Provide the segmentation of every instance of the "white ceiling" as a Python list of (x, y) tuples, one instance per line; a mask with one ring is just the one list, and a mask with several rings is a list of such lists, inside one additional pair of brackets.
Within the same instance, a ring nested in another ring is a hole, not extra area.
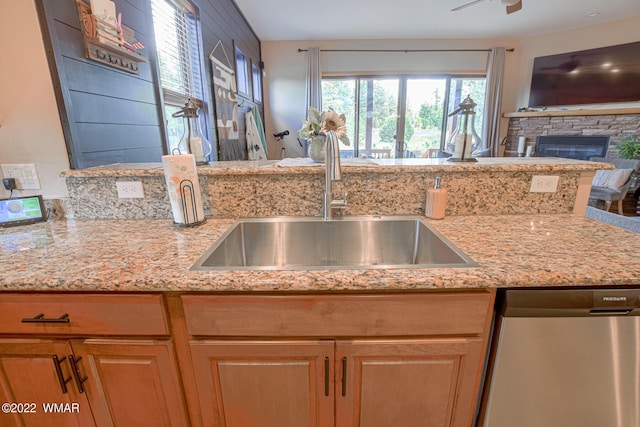
[[(470, 7), (451, 13), (452, 8), (472, 0), (262, 0), (235, 0), (261, 41), (276, 40), (376, 39), (443, 38), (516, 38), (531, 36), (612, 21), (640, 15), (640, 0), (523, 0), (523, 9), (508, 16), (500, 0), (484, 0)], [(589, 17), (593, 13), (598, 16)]]

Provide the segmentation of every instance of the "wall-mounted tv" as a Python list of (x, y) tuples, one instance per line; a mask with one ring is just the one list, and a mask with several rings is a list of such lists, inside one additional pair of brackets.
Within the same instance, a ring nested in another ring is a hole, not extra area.
[(534, 58), (529, 107), (568, 106), (586, 104), (611, 103), (640, 101), (640, 42), (619, 45)]

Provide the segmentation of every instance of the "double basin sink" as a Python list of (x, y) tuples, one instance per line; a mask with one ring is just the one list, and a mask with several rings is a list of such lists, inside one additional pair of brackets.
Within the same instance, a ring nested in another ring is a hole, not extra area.
[(326, 221), (320, 218), (296, 217), (246, 218), (236, 221), (202, 256), (190, 270), (301, 270), (356, 269), (425, 268), (470, 267), (478, 266), (475, 262), (434, 229), (420, 217), (346, 217), (336, 220)]

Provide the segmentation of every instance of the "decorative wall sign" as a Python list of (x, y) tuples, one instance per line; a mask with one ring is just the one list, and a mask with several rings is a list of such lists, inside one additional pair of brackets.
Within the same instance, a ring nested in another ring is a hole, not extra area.
[[(218, 135), (218, 139), (220, 146), (220, 160), (239, 160), (244, 159), (244, 151), (241, 146), (239, 138), (237, 89), (234, 69), (225, 51), (221, 41), (219, 40), (209, 56), (212, 63), (213, 85), (215, 95), (216, 115), (216, 124)], [(219, 47), (226, 59), (226, 63), (213, 55)]]
[(91, 59), (133, 74), (138, 74), (138, 64), (146, 61), (146, 57), (138, 50), (145, 47), (134, 38), (132, 30), (121, 24), (120, 14), (115, 25), (106, 20), (103, 20), (92, 14), (90, 5), (81, 0), (76, 0), (81, 25), (86, 58)]

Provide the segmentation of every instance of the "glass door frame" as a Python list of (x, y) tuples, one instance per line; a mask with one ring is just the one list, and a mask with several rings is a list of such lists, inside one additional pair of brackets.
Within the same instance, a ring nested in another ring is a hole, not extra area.
[(443, 113), (441, 118), (440, 141), (440, 150), (446, 150), (449, 121), (450, 104), (452, 94), (450, 89), (452, 80), (461, 79), (486, 79), (486, 74), (479, 73), (465, 74), (396, 74), (374, 75), (336, 76), (325, 76), (322, 80), (354, 80), (354, 134), (353, 149), (354, 157), (359, 157), (361, 149), (359, 145), (360, 123), (360, 114), (363, 108), (368, 108), (360, 103), (361, 89), (361, 83), (370, 80), (387, 80), (398, 79), (398, 86), (396, 112), (395, 149), (395, 158), (404, 158), (406, 152), (405, 129), (407, 110), (407, 100), (408, 80), (413, 79), (418, 80), (422, 79), (429, 80), (443, 80), (446, 88), (443, 98)]

